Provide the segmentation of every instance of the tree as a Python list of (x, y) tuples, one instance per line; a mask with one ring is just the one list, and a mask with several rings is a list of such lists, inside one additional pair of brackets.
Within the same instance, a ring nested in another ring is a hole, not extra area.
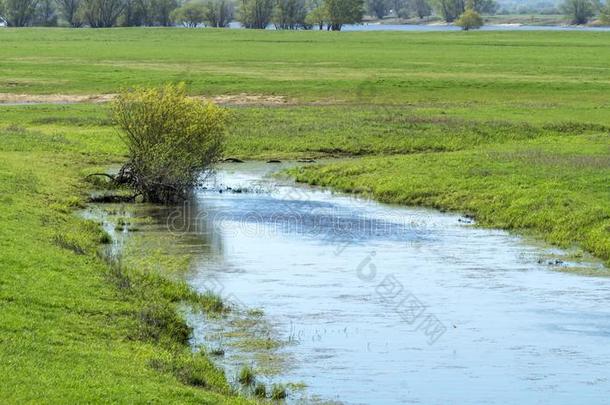
[(410, 13), (409, 0), (390, 0), (391, 11), (396, 17), (401, 18), (405, 18), (403, 19), (409, 18)]
[(427, 0), (410, 0), (408, 4), (410, 10), (421, 19), (430, 16), (432, 12), (432, 10)]
[(311, 10), (307, 15), (305, 19), (305, 23), (309, 26), (318, 26), (319, 30), (323, 30), (324, 26), (328, 20), (327, 10), (324, 4), (320, 4)]
[[(465, 12), (467, 8), (464, 0), (435, 0), (434, 7), (446, 22), (452, 22)], [(478, 13), (492, 14), (497, 11), (498, 6), (495, 0), (474, 0), (472, 9)]]
[(119, 25), (124, 26), (147, 26), (152, 25), (152, 17), (151, 0), (125, 0), (125, 4), (123, 13), (119, 20)]
[(91, 28), (105, 28), (114, 26), (118, 18), (124, 10), (126, 5), (126, 0), (83, 0), (83, 14), (86, 21)]
[(474, 0), (468, 0), (466, 7), (466, 9), (456, 22), (456, 25), (460, 26), (464, 30), (477, 29), (483, 26), (483, 21), (481, 17), (475, 9)]
[(204, 16), (204, 21), (207, 26), (221, 28), (228, 27), (233, 18), (234, 8), (232, 1), (228, 0), (208, 0), (204, 3), (205, 7)]
[(464, 12), (465, 6), (463, 0), (435, 0), (435, 8), (438, 14), (440, 14), (445, 21), (449, 23), (453, 22), (457, 18)]
[(214, 104), (187, 97), (185, 87), (181, 85), (168, 85), (158, 89), (138, 89), (121, 93), (112, 104), (112, 109), (114, 120), (121, 130), (121, 137), (127, 147), (128, 159), (114, 179), (116, 183), (123, 184), (131, 187), (148, 202), (170, 204), (185, 199), (191, 189), (199, 184), (202, 177), (220, 157), (223, 149), (228, 113)]
[(398, 10), (399, 10), (405, 6), (406, 0), (388, 0), (388, 5), (390, 9), (389, 11), (397, 17), (398, 17)]
[(35, 17), (34, 15), (33, 25), (39, 26), (50, 27), (57, 26), (58, 18), (54, 0), (39, 0), (36, 8)]
[(33, 21), (35, 17), (39, 0), (4, 0), (4, 8), (5, 18), (9, 26), (20, 27), (29, 26)]
[(363, 0), (325, 0), (325, 5), (327, 12), (329, 22), (328, 27), (329, 30), (340, 31), (344, 24), (352, 24), (361, 22), (363, 14)]
[(494, 14), (498, 11), (499, 7), (499, 4), (494, 0), (474, 0), (474, 10), (479, 13), (482, 14)]
[(239, 11), (239, 20), (245, 28), (264, 29), (268, 26), (271, 21), (274, 9), (274, 0), (241, 0)]
[(389, 5), (387, 0), (367, 0), (367, 7), (370, 14), (377, 17), (379, 19), (381, 19), (388, 14)]
[(77, 28), (82, 26), (83, 22), (82, 20), (81, 9), (82, 0), (57, 0), (57, 5), (62, 16), (71, 27)]
[(191, 1), (176, 9), (172, 13), (172, 18), (176, 23), (186, 26), (184, 27), (194, 28), (203, 23), (204, 21), (204, 16), (206, 9), (205, 5), (201, 2), (197, 1)]
[(277, 2), (272, 20), (277, 30), (278, 29), (297, 29), (302, 27), (306, 24), (305, 20), (307, 15), (307, 12), (305, 0), (277, 0)]
[(566, 15), (568, 15), (571, 19), (572, 24), (582, 25), (587, 23), (590, 17), (594, 16), (594, 11), (593, 4), (591, 0), (565, 0), (562, 5), (562, 9)]
[(600, 21), (604, 24), (610, 24), (610, 4), (606, 4), (600, 11)]
[(171, 26), (173, 21), (171, 17), (171, 13), (178, 8), (178, 4), (177, 0), (151, 0), (151, 16), (159, 25), (164, 26)]
[(468, 9), (462, 14), (456, 22), (456, 25), (460, 26), (462, 29), (467, 31), (473, 29), (477, 29), (483, 26), (483, 21), (480, 15), (473, 9)]

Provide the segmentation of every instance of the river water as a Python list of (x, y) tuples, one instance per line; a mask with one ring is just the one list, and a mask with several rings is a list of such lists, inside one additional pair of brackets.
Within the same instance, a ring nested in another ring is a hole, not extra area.
[[(576, 266), (604, 269), (594, 262), (572, 262), (565, 252), (538, 245), (502, 231), (477, 228), (468, 218), (436, 211), (392, 206), (291, 184), (268, 176), (282, 165), (245, 163), (223, 166), (189, 205), (170, 213), (166, 219), (172, 231), (198, 236), (202, 247), (185, 279), (199, 291), (211, 290), (246, 307), (264, 309), (264, 317), (278, 338), (288, 343), (278, 351), (289, 360), (274, 381), (303, 382), (307, 387), (304, 393), (291, 395), (290, 402), (337, 402), (349, 404), (402, 404), (607, 403), (610, 395), (610, 278), (581, 276), (564, 271)], [(199, 321), (194, 316), (195, 344), (213, 345), (208, 334), (223, 327), (222, 321)], [(225, 365), (231, 370), (231, 353), (227, 352)], [(244, 354), (256, 366), (256, 353)]]

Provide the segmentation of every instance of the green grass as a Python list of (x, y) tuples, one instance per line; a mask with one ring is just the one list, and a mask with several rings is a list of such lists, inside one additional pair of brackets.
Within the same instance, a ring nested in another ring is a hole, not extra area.
[[(94, 166), (110, 164), (121, 156), (116, 137), (109, 145), (103, 133), (90, 128), (88, 133), (61, 131), (56, 127), (25, 129), (12, 125), (8, 129), (0, 127), (0, 301), (2, 316), (0, 326), (0, 372), (2, 379), (0, 394), (3, 403), (40, 403), (106, 402), (129, 403), (159, 402), (170, 403), (243, 403), (247, 401), (234, 396), (223, 374), (205, 356), (192, 354), (187, 342), (190, 330), (176, 310), (181, 301), (204, 306), (209, 300), (194, 293), (182, 284), (171, 282), (157, 274), (105, 263), (97, 254), (100, 243), (108, 242), (108, 237), (95, 223), (79, 219), (72, 211), (82, 206), (83, 190), (89, 186), (82, 182), (83, 175)], [(20, 112), (29, 119), (37, 119), (28, 108)]]
[(541, 121), (497, 120), (486, 117), (470, 117), (450, 116), (414, 107), (350, 106), (298, 106), (286, 108), (260, 108), (234, 109), (233, 118), (234, 122), (225, 154), (232, 157), (251, 158), (288, 158), (406, 154), (410, 153), (455, 151), (486, 144), (499, 144), (537, 139), (554, 135), (567, 136), (597, 131), (608, 132), (610, 128), (601, 124), (563, 120)]
[(206, 94), (243, 93), (278, 94), (310, 101), (333, 100), (369, 103), (422, 103), (432, 106), (484, 108), (507, 106), (526, 112), (537, 109), (578, 107), (573, 116), (581, 109), (606, 104), (610, 83), (610, 33), (598, 32), (351, 32), (284, 32), (232, 30), (136, 29), (101, 30), (39, 29), (5, 29), (0, 32), (3, 54), (0, 64), (0, 92), (19, 93), (112, 93), (125, 86), (159, 84), (171, 81), (186, 81), (194, 92)]
[(568, 25), (572, 24), (568, 16), (560, 14), (497, 14), (495, 15), (485, 15), (484, 18), (485, 24), (515, 24), (539, 26), (547, 26)]

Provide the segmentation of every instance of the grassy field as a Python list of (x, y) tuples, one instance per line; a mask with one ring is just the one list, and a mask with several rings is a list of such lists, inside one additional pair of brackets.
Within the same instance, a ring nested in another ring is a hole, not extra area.
[[(123, 87), (186, 81), (192, 94), (218, 95), (243, 93), (284, 96), (289, 103), (269, 106), (233, 106), (226, 155), (244, 158), (350, 157), (328, 166), (312, 166), (292, 172), (298, 180), (364, 194), (386, 201), (462, 211), (475, 216), (481, 224), (530, 233), (561, 246), (577, 246), (610, 263), (610, 33), (564, 32), (342, 33), (153, 29), (71, 30), (55, 29), (1, 29), (3, 57), (0, 61), (0, 94), (113, 94)], [(176, 402), (239, 403), (247, 401), (234, 395), (225, 378), (204, 355), (192, 354), (185, 342), (188, 330), (175, 310), (181, 301), (209, 308), (210, 300), (143, 268), (110, 267), (95, 253), (107, 238), (96, 226), (73, 215), (83, 204), (92, 185), (83, 181), (87, 173), (113, 166), (124, 159), (124, 150), (104, 104), (0, 106), (0, 265), (0, 309), (3, 315), (0, 325), (1, 402)]]
[(485, 24), (516, 24), (538, 26), (561, 26), (570, 25), (571, 21), (568, 16), (561, 14), (497, 14), (495, 15), (488, 15), (484, 16)]
[(559, 109), (573, 117), (589, 118), (583, 110), (606, 104), (610, 83), (610, 45), (607, 32), (443, 32), (431, 33), (361, 32), (352, 33), (247, 31), (237, 30), (133, 29), (92, 30), (46, 29), (3, 29), (0, 34), (3, 51), (0, 67), (0, 92), (21, 93), (113, 93), (120, 87), (157, 84), (172, 81), (186, 81), (194, 94), (249, 93), (279, 94), (305, 101), (346, 101), (366, 103), (414, 103), (442, 108), (481, 108), (503, 118), (507, 108), (529, 113), (534, 109)]

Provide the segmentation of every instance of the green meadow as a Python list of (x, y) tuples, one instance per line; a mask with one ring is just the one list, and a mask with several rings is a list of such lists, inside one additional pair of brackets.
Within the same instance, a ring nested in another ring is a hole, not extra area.
[(185, 81), (196, 94), (262, 93), (282, 95), (304, 101), (348, 101), (365, 104), (378, 103), (410, 104), (416, 103), (429, 107), (468, 109), (479, 107), (498, 118), (512, 116), (511, 108), (522, 111), (575, 108), (568, 118), (593, 119), (583, 110), (594, 109), (607, 102), (610, 79), (608, 34), (601, 32), (450, 32), (441, 33), (359, 32), (352, 33), (247, 31), (233, 30), (135, 29), (88, 30), (49, 29), (1, 30), (0, 36), (3, 52), (0, 64), (0, 92), (24, 93), (112, 93), (123, 87)]
[[(475, 217), (480, 224), (534, 236), (559, 246), (587, 252), (610, 264), (610, 33), (580, 32), (464, 32), (428, 33), (364, 32), (356, 33), (134, 28), (101, 30), (33, 29), (0, 29), (0, 95), (94, 95), (114, 93), (134, 85), (153, 86), (169, 82), (185, 82), (193, 95), (219, 96), (238, 95), (283, 96), (283, 103), (228, 105), (231, 115), (225, 156), (246, 159), (343, 158), (335, 163), (298, 168), (290, 172), (297, 180), (391, 202), (458, 211)], [(86, 180), (87, 174), (115, 166), (125, 159), (125, 151), (105, 104), (48, 104), (44, 105), (0, 105), (0, 362), (2, 402), (156, 402), (249, 403), (232, 390), (227, 379), (205, 354), (192, 352), (188, 345), (189, 331), (178, 310), (185, 303), (205, 311), (224, 310), (213, 297), (202, 296), (148, 268), (105, 262), (97, 252), (109, 239), (98, 226), (75, 215), (96, 185)]]

